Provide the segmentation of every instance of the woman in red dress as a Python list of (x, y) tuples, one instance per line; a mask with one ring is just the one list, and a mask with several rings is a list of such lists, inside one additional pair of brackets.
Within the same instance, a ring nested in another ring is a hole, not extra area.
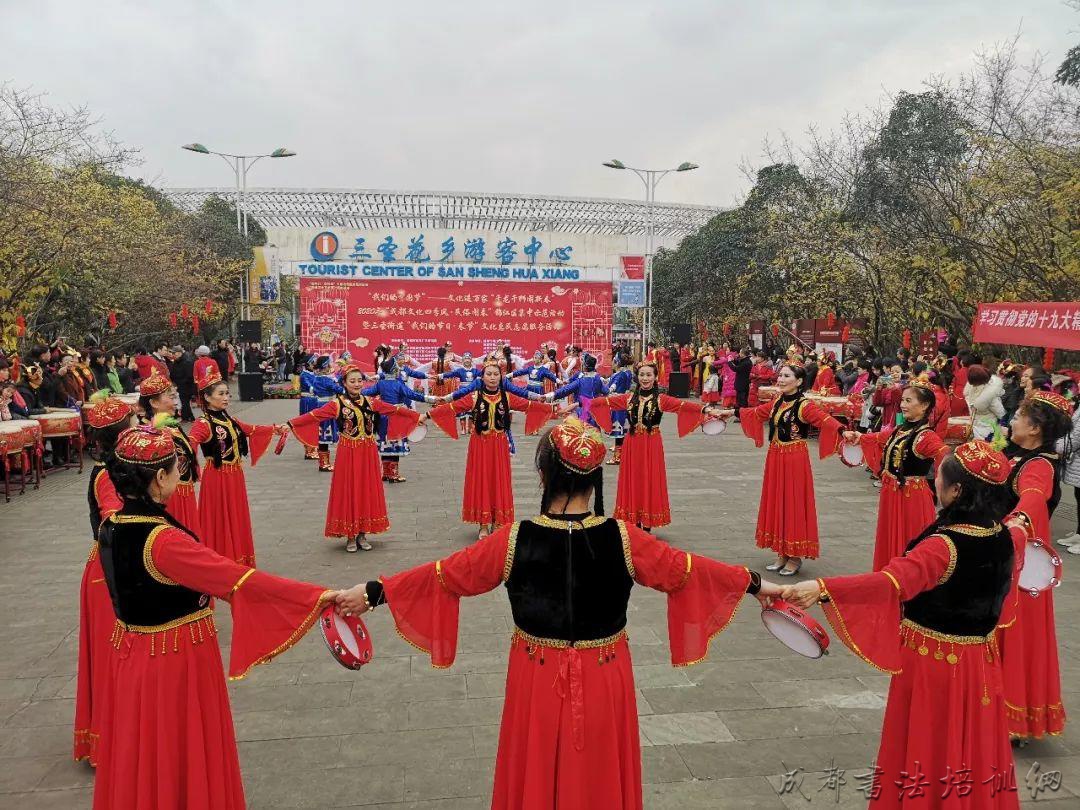
[(249, 425), (229, 415), (230, 391), (216, 367), (209, 367), (203, 378), (196, 380), (203, 415), (194, 422), (189, 436), (192, 443), (199, 445), (206, 461), (202, 471), (199, 504), (199, 515), (204, 534), (200, 539), (211, 549), (227, 558), (246, 565), (256, 564), (243, 463), (243, 458), (250, 454), (252, 466), (256, 464), (268, 447), (277, 428), (269, 425)]
[(103, 576), (97, 541), (99, 527), (103, 521), (122, 507), (122, 502), (111, 481), (105, 463), (112, 453), (118, 436), (132, 424), (134, 414), (129, 405), (103, 391), (95, 394), (91, 399), (94, 403), (87, 416), (91, 442), (91, 452), (96, 461), (89, 478), (88, 496), (90, 525), (93, 542), (85, 565), (80, 587), (79, 634), (73, 756), (76, 761), (86, 759), (95, 767), (98, 763), (98, 752), (105, 733), (107, 717), (105, 709), (111, 688), (108, 666), (111, 655), (109, 634), (115, 619), (113, 608)]
[(756, 543), (759, 548), (769, 548), (777, 553), (776, 561), (766, 566), (766, 570), (777, 571), (783, 576), (794, 576), (800, 569), (803, 558), (816, 559), (819, 554), (819, 545), (815, 494), (807, 442), (812, 427), (819, 428), (819, 456), (824, 459), (835, 452), (841, 424), (815, 403), (805, 398), (802, 392), (805, 369), (793, 361), (782, 366), (777, 377), (778, 398), (772, 402), (741, 409), (739, 415), (744, 433), (760, 447), (764, 442), (764, 425), (769, 425), (769, 443), (756, 531)]
[(768, 355), (762, 350), (757, 350), (754, 355), (754, 361), (750, 373), (750, 389), (748, 399), (749, 406), (754, 407), (760, 403), (760, 387), (774, 385), (776, 373), (768, 359)]
[(879, 476), (882, 481), (872, 570), (879, 571), (893, 558), (902, 555), (911, 538), (918, 535), (935, 517), (934, 501), (926, 477), (933, 467), (949, 450), (931, 426), (934, 420), (935, 394), (928, 384), (916, 379), (904, 389), (900, 405), (905, 420), (902, 424), (879, 432), (862, 434), (847, 430), (843, 435), (847, 443), (861, 446), (867, 466)]
[(803, 610), (820, 601), (836, 634), (852, 652), (878, 670), (892, 675), (878, 753), (868, 787), (871, 810), (914, 808), (922, 810), (1013, 810), (1019, 807), (1016, 778), (1006, 722), (1000, 659), (994, 633), (1012, 585), (1016, 544), (1024, 542), (1022, 529), (1001, 526), (1008, 509), (1008, 461), (988, 444), (976, 441), (963, 445), (941, 463), (935, 485), (942, 508), (937, 520), (912, 540), (905, 553), (894, 558), (879, 572), (802, 582), (784, 590), (784, 598)]
[(315, 622), (323, 605), (337, 594), (317, 586), (277, 577), (236, 563), (210, 550), (172, 518), (164, 507), (180, 479), (172, 436), (148, 427), (135, 427), (121, 435), (108, 469), (124, 501), (123, 508), (103, 523), (99, 536), (104, 575), (116, 614), (110, 670), (114, 687), (109, 713), (110, 733), (104, 741), (94, 792), (94, 807), (103, 810), (183, 810), (199, 808), (238, 810), (244, 807), (244, 796), (226, 684), (216, 635), (211, 598), (230, 603), (233, 629), (229, 675), (232, 680), (243, 678), (254, 665), (267, 662), (296, 643)]
[(156, 367), (153, 373), (139, 385), (140, 406), (147, 420), (159, 429), (167, 431), (173, 438), (177, 454), (180, 477), (180, 483), (166, 505), (168, 512), (183, 526), (198, 537), (202, 534), (196, 495), (196, 483), (198, 479), (198, 467), (194, 447), (175, 416), (179, 403), (177, 392), (169, 378), (156, 372)]
[(343, 368), (342, 377), (345, 393), (338, 395), (327, 404), (291, 420), (287, 424), (306, 446), (317, 446), (320, 422), (330, 419), (336, 420), (339, 439), (329, 496), (324, 534), (329, 538), (346, 537), (345, 551), (372, 550), (366, 535), (386, 532), (390, 527), (382, 482), (382, 471), (377, 440), (378, 414), (392, 416), (387, 432), (389, 440), (399, 440), (425, 417), (403, 405), (390, 405), (362, 394), (365, 383), (363, 371), (353, 364)]
[(642, 807), (641, 762), (633, 668), (625, 630), (628, 601), (634, 583), (666, 593), (671, 663), (681, 667), (706, 660), (711, 640), (728, 625), (746, 592), (765, 599), (781, 591), (746, 569), (682, 551), (626, 523), (594, 514), (589, 509), (595, 486), (600, 482), (606, 450), (601, 433), (572, 418), (541, 435), (535, 461), (543, 485), (540, 516), (503, 527), (479, 542), (444, 559), (358, 586), (341, 594), (337, 602), (342, 613), (359, 613), (386, 603), (400, 634), (440, 668), (450, 667), (455, 660), (460, 599), (506, 586), (516, 626), (511, 642), (491, 807), (495, 810), (550, 810), (554, 808), (594, 808), (598, 810), (638, 810)]
[(485, 362), (481, 376), (453, 393), (448, 401), (430, 410), (427, 416), (454, 440), (458, 438), (456, 415), (471, 412), (473, 426), (467, 454), (462, 511), (462, 522), (479, 524), (478, 539), (515, 518), (510, 459), (513, 450), (511, 429), (512, 411), (526, 412), (526, 435), (535, 434), (556, 411), (555, 406), (529, 401), (535, 395), (510, 383), (503, 373), (497, 359), (489, 357)]
[(841, 391), (836, 378), (836, 357), (834, 352), (829, 351), (819, 367), (818, 373), (814, 381), (813, 392), (821, 396), (841, 396)]
[[(1064, 728), (1066, 717), (1062, 701), (1052, 588), (1041, 592), (1017, 591), (1016, 621), (1001, 632), (1001, 652), (1004, 665), (1005, 696), (1011, 735), (1022, 740), (1060, 734)], [(1060, 463), (1055, 447), (1057, 440), (1071, 433), (1071, 406), (1065, 398), (1053, 392), (1035, 391), (1021, 403), (1011, 423), (1011, 443), (1007, 451), (1012, 465), (1009, 481), (1012, 494), (1017, 500), (1016, 510), (1025, 518), (1032, 537), (1051, 548), (1050, 519), (1060, 499)], [(1024, 564), (1021, 556), (1017, 568)]]
[(622, 444), (620, 471), (614, 516), (648, 530), (670, 524), (671, 518), (667, 487), (665, 454), (660, 429), (663, 412), (677, 413), (678, 435), (683, 438), (701, 424), (707, 414), (714, 413), (709, 406), (694, 400), (683, 400), (661, 393), (657, 385), (657, 368), (651, 362), (638, 365), (635, 389), (629, 393), (591, 399), (590, 413), (598, 425), (609, 434), (612, 429), (612, 412), (626, 411), (629, 426)]

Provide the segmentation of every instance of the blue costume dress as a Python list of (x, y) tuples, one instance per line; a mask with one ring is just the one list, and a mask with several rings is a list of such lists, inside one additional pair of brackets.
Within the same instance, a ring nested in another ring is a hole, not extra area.
[[(316, 375), (311, 384), (312, 391), (314, 396), (316, 408), (328, 403), (339, 394), (344, 393), (344, 389), (336, 378), (330, 375)], [(319, 443), (336, 443), (338, 439), (337, 423), (335, 419), (329, 419), (320, 422), (319, 437)]]
[[(634, 376), (632, 370), (628, 368), (623, 368), (614, 373), (607, 381), (608, 388), (610, 394), (621, 394), (629, 392), (634, 382)], [(612, 425), (611, 436), (616, 439), (620, 439), (625, 435), (628, 416), (625, 410), (611, 412)]]
[(554, 399), (560, 399), (572, 394), (576, 396), (577, 415), (582, 421), (588, 424), (597, 425), (590, 415), (590, 404), (593, 397), (608, 396), (608, 386), (597, 372), (582, 372), (573, 378), (570, 382), (554, 391)]
[[(459, 386), (457, 390), (469, 386), (482, 377), (482, 367), (474, 366), (467, 368), (463, 366), (444, 373), (440, 375), (441, 379), (445, 380), (453, 378), (458, 380)], [(471, 412), (466, 412), (458, 415), (463, 428), (470, 429), (469, 426), (471, 422)]]
[(515, 378), (522, 376), (527, 375), (527, 388), (534, 393), (541, 394), (545, 393), (544, 388), (544, 381), (548, 380), (558, 386), (558, 379), (550, 370), (543, 366), (530, 365), (511, 373), (510, 377)]
[[(425, 402), (425, 396), (409, 387), (400, 377), (392, 374), (388, 378), (385, 374), (373, 385), (363, 389), (362, 394), (368, 397), (376, 396), (388, 405), (404, 405), (412, 409), (411, 401)], [(403, 438), (397, 441), (392, 441), (387, 439), (388, 417), (379, 414), (377, 432), (380, 454), (384, 460), (399, 459), (410, 452), (408, 439)]]

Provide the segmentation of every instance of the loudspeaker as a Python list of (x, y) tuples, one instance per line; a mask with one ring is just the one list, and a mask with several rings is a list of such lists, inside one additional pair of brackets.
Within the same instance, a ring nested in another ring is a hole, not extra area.
[(685, 372), (671, 372), (669, 375), (669, 382), (667, 392), (670, 396), (681, 398), (686, 398), (689, 396), (690, 382), (690, 375)]
[(239, 388), (240, 400), (244, 402), (257, 402), (264, 400), (263, 381), (263, 374), (256, 372), (245, 372), (237, 374)]
[(237, 337), (239, 341), (262, 343), (262, 322), (258, 320), (239, 320), (237, 323)]
[(681, 345), (687, 344), (691, 341), (692, 333), (692, 324), (677, 324), (672, 327), (671, 331), (672, 341)]

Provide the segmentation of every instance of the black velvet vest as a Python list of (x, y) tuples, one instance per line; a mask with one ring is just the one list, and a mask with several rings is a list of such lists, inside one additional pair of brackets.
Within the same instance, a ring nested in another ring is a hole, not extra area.
[(102, 566), (116, 616), (126, 624), (146, 627), (163, 625), (208, 607), (209, 597), (178, 584), (165, 582), (166, 577), (152, 568), (149, 542), (158, 531), (169, 526), (179, 526), (159, 505), (127, 500), (123, 509), (103, 524), (99, 533), (99, 543)]
[(474, 393), (476, 398), (472, 414), (474, 425), (474, 432), (479, 433), (486, 433), (494, 430), (505, 431), (511, 427), (511, 410), (509, 405), (507, 392), (501, 390), (492, 394), (482, 387)]
[(795, 394), (783, 396), (777, 399), (773, 406), (769, 422), (769, 438), (770, 442), (784, 443), (808, 439), (812, 426), (801, 419), (801, 406), (805, 400), (804, 395), (800, 392)]
[(604, 638), (617, 633), (626, 626), (626, 610), (633, 581), (628, 570), (629, 547), (624, 545), (618, 520), (589, 517), (568, 533), (565, 520), (542, 518), (518, 523), (506, 585), (515, 622), (518, 628), (536, 637), (572, 641), (583, 641)]
[(90, 473), (88, 491), (89, 518), (90, 522), (92, 536), (97, 539), (99, 529), (101, 521), (101, 510), (96, 495), (96, 485), (100, 476), (106, 474), (106, 467), (102, 464), (95, 464)]
[(904, 603), (904, 617), (924, 627), (941, 633), (962, 636), (987, 636), (994, 630), (1010, 587), (1013, 568), (1014, 548), (1009, 530), (999, 524), (991, 529), (961, 524), (938, 526), (934, 524), (908, 545), (909, 551), (932, 534), (944, 535), (951, 540), (956, 550), (955, 566), (946, 582), (920, 594)]
[(345, 395), (338, 395), (339, 413), (336, 421), (339, 433), (348, 438), (354, 439), (373, 436), (378, 416), (371, 407), (367, 398), (362, 396), (356, 401)]
[(209, 423), (211, 434), (210, 438), (201, 444), (204, 457), (213, 461), (215, 467), (220, 468), (222, 463), (239, 463), (243, 457), (248, 455), (248, 443), (246, 435), (226, 411), (209, 411), (203, 416)]
[(174, 427), (170, 429), (177, 456), (180, 479), (181, 483), (193, 484), (198, 481), (198, 467), (194, 449), (188, 437), (180, 427)]
[(661, 423), (663, 412), (659, 406), (659, 391), (655, 388), (647, 393), (640, 393), (636, 388), (631, 394), (628, 400), (627, 411), (627, 417), (632, 432), (638, 426), (651, 430), (657, 428)]
[(1015, 445), (1006, 449), (1006, 454), (1014, 463), (1008, 479), (1008, 485), (1015, 498), (1013, 506), (1019, 501), (1020, 493), (1018, 487), (1018, 480), (1024, 466), (1034, 458), (1043, 458), (1049, 461), (1054, 471), (1053, 487), (1047, 502), (1048, 514), (1052, 517), (1061, 497), (1061, 467), (1059, 454), (1045, 450), (1026, 450)]
[(883, 471), (892, 474), (903, 484), (907, 478), (925, 478), (934, 464), (932, 458), (923, 459), (915, 453), (914, 447), (919, 438), (930, 427), (924, 422), (906, 423), (896, 428), (886, 442), (883, 453)]

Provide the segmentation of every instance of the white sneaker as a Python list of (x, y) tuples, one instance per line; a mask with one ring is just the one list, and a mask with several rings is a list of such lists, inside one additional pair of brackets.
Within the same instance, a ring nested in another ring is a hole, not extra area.
[(1067, 547), (1080, 545), (1080, 533), (1074, 532), (1056, 541), (1059, 546)]
[(1076, 555), (1080, 555), (1080, 544), (1069, 546), (1067, 549), (1068, 553)]

